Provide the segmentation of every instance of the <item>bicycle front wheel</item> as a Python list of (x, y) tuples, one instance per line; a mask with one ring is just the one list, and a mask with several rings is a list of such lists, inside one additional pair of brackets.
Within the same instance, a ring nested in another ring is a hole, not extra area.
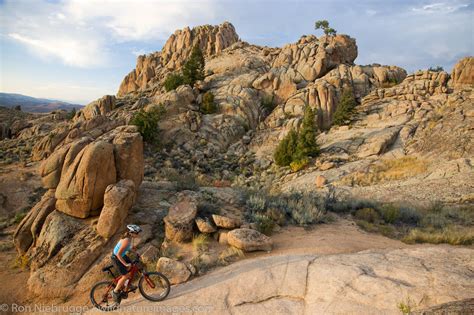
[(93, 305), (97, 308), (103, 311), (110, 311), (115, 310), (119, 307), (119, 303), (114, 302), (113, 298), (111, 294), (112, 290), (114, 289), (115, 285), (112, 281), (105, 281), (97, 283), (93, 286), (90, 292), (90, 299)]
[(142, 275), (140, 279), (138, 284), (139, 290), (143, 297), (144, 297), (148, 300), (153, 301), (161, 301), (165, 299), (168, 295), (170, 291), (170, 283), (168, 279), (162, 274), (158, 272), (150, 272)]

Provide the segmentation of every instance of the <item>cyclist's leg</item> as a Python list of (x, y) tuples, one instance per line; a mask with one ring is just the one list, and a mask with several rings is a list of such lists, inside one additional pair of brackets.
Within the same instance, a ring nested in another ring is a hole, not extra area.
[[(128, 271), (125, 265), (123, 265), (116, 257), (112, 257), (114, 258), (112, 259), (118, 270), (121, 275), (120, 279), (119, 279), (115, 288), (113, 291), (116, 293), (120, 293), (119, 292), (123, 286), (127, 278), (128, 272)], [(127, 259), (126, 262), (128, 263)]]

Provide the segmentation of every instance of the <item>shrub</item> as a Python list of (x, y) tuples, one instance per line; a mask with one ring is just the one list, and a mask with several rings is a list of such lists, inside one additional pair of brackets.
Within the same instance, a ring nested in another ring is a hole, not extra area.
[(293, 161), (290, 163), (290, 167), (293, 172), (296, 172), (302, 169), (309, 164), (309, 159), (305, 157), (300, 160)]
[(286, 214), (285, 212), (273, 207), (268, 209), (267, 210), (265, 213), (272, 221), (279, 225), (282, 225), (286, 223)]
[(281, 140), (274, 153), (275, 163), (280, 166), (291, 166), (291, 162), (295, 162), (292, 168), (297, 171), (306, 165), (310, 161), (305, 161), (309, 157), (316, 157), (319, 153), (319, 148), (316, 141), (316, 136), (315, 117), (314, 112), (310, 106), (306, 106), (301, 127), (298, 133), (292, 128), (287, 135)]
[(336, 35), (336, 33), (337, 33), (335, 29), (329, 27), (329, 22), (326, 20), (319, 20), (315, 22), (315, 30), (322, 29), (325, 35)]
[(380, 211), (383, 219), (386, 223), (392, 224), (396, 222), (400, 217), (400, 209), (393, 205), (386, 205), (382, 207), (381, 207)]
[(66, 119), (67, 118), (68, 120), (72, 120), (75, 117), (76, 113), (76, 109), (73, 107), (71, 111), (67, 113)]
[(270, 95), (265, 95), (261, 100), (261, 106), (265, 112), (266, 115), (270, 114), (274, 109), (276, 107), (276, 103), (274, 101), (274, 95), (272, 94)]
[(307, 157), (316, 157), (319, 153), (319, 148), (316, 141), (316, 137), (315, 116), (314, 112), (310, 106), (306, 106), (303, 118), (302, 125), (299, 131), (298, 136), (297, 144), (295, 154), (296, 156), (293, 157), (293, 161), (297, 160), (301, 160)]
[(444, 68), (441, 66), (437, 66), (435, 67), (431, 67), (427, 70), (431, 71), (438, 72), (444, 71)]
[(16, 224), (20, 223), (24, 218), (27, 214), (27, 210), (26, 212), (22, 212), (15, 214), (15, 216), (13, 220), (13, 223)]
[(355, 99), (353, 93), (352, 89), (346, 89), (343, 94), (339, 102), (333, 117), (333, 125), (342, 125), (346, 124), (351, 118), (353, 114), (355, 108), (357, 104)]
[(275, 163), (280, 166), (286, 166), (290, 165), (293, 160), (293, 156), (296, 150), (297, 140), (297, 134), (295, 130), (291, 129), (288, 133), (280, 142), (275, 150), (274, 155)]
[(441, 229), (446, 227), (449, 223), (449, 222), (443, 213), (438, 213), (434, 212), (436, 213), (429, 213), (425, 216), (423, 218), (421, 221), (421, 226), (426, 227), (431, 227), (437, 229)]
[(205, 61), (201, 50), (197, 43), (193, 48), (193, 49), (189, 58), (183, 66), (182, 70), (183, 80), (184, 78), (184, 83), (193, 86), (196, 81), (204, 79), (204, 73)]
[(377, 222), (380, 218), (380, 217), (377, 211), (372, 208), (364, 208), (360, 209), (355, 212), (355, 216), (357, 219), (366, 221), (372, 223)]
[(158, 124), (163, 115), (165, 111), (163, 106), (160, 105), (159, 107), (155, 107), (151, 110), (147, 112), (142, 109), (134, 114), (130, 122), (131, 125), (136, 125), (140, 133), (145, 141), (151, 143), (157, 143), (159, 133)]
[(170, 91), (175, 89), (181, 85), (185, 84), (184, 83), (184, 79), (182, 75), (180, 74), (175, 73), (168, 75), (166, 79), (165, 78), (164, 86), (166, 91)]
[(253, 220), (256, 224), (256, 227), (258, 231), (264, 234), (269, 236), (272, 232), (275, 225), (274, 221), (267, 215), (258, 213), (253, 216)]
[(250, 195), (246, 202), (246, 207), (249, 212), (254, 213), (261, 213), (265, 211), (267, 204), (266, 196), (265, 196), (261, 194), (254, 194)]
[(419, 211), (413, 208), (403, 207), (401, 207), (399, 213), (399, 220), (404, 223), (412, 225), (417, 225), (420, 221), (422, 217), (422, 216)]
[(217, 112), (217, 107), (214, 100), (214, 96), (212, 92), (208, 91), (203, 96), (201, 106), (200, 108), (202, 113), (205, 114), (212, 114)]
[(208, 236), (205, 234), (201, 234), (203, 233), (196, 235), (193, 236), (192, 243), (194, 251), (199, 254), (204, 252), (208, 250), (209, 240)]
[(302, 226), (318, 222), (323, 217), (324, 213), (320, 202), (317, 197), (309, 194), (293, 193), (288, 198), (287, 205), (290, 214), (293, 219), (297, 224)]

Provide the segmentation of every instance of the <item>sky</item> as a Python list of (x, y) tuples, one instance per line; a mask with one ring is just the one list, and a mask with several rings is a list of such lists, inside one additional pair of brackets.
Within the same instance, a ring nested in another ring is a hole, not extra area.
[(288, 0), (196, 0), (192, 1), (170, 0), (0, 0), (0, 91), (61, 100), (82, 104), (86, 104), (106, 94), (115, 94), (124, 76), (134, 69), (138, 55), (160, 50), (170, 35), (177, 29), (205, 24), (219, 24), (225, 21), (231, 22), (242, 40), (254, 44), (280, 47), (298, 40), (302, 35), (313, 34), (320, 36), (322, 31), (313, 29), (315, 21), (325, 19), (340, 33), (356, 38), (358, 47), (358, 56), (355, 63), (361, 65), (375, 63), (401, 66), (409, 72), (440, 65), (448, 72), (460, 57), (474, 55), (474, 2), (470, 0), (316, 0), (310, 1)]

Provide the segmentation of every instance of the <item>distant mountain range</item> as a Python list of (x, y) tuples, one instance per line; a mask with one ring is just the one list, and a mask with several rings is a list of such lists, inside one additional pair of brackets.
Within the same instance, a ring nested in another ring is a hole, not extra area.
[(45, 113), (60, 109), (70, 111), (73, 107), (77, 110), (85, 106), (82, 105), (68, 103), (62, 101), (32, 97), (19, 94), (9, 93), (0, 93), (0, 105), (9, 108), (13, 108), (17, 106), (21, 106), (21, 110), (25, 112), (40, 113)]

